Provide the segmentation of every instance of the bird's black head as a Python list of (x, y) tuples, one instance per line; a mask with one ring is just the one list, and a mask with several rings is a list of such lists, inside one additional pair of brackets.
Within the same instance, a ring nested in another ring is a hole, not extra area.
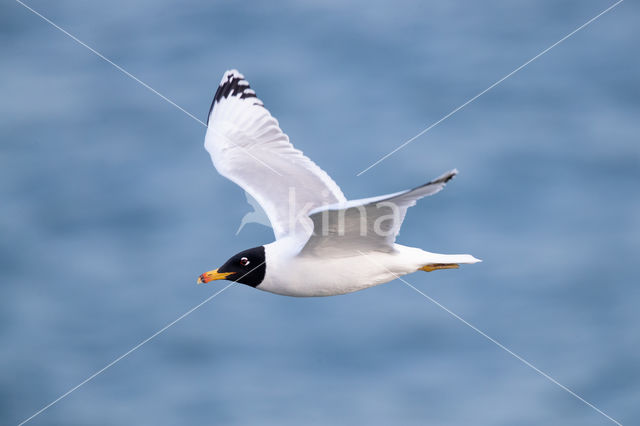
[(258, 286), (263, 281), (266, 270), (266, 266), (265, 249), (263, 245), (240, 252), (233, 256), (218, 269), (204, 273), (198, 278), (198, 283), (206, 283), (215, 280), (224, 279), (234, 281), (254, 287)]

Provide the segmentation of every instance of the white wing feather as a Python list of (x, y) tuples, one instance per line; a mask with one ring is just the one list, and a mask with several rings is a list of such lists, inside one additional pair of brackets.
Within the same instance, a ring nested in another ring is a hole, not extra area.
[(307, 213), (313, 209), (324, 205), (347, 202), (337, 184), (320, 168), (289, 142), (289, 138), (280, 128), (276, 120), (257, 97), (242, 74), (234, 69), (225, 73), (214, 97), (209, 114), (205, 145), (218, 172), (240, 186), (258, 201), (268, 216), (277, 239), (294, 234), (309, 235), (313, 227)]
[(432, 195), (442, 190), (447, 182), (458, 173), (455, 169), (417, 188), (388, 195), (340, 203), (315, 209), (309, 213), (314, 225), (313, 234), (300, 252), (301, 257), (308, 255), (329, 257), (334, 256), (351, 255), (360, 251), (392, 251), (396, 239), (408, 208), (416, 204), (417, 200), (426, 196)]

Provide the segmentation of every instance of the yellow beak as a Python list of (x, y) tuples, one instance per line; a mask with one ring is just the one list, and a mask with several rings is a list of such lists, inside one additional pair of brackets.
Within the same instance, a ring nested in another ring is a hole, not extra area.
[(214, 280), (219, 280), (226, 279), (227, 276), (234, 274), (234, 272), (224, 273), (220, 273), (217, 269), (202, 274), (198, 279), (197, 283), (199, 284), (203, 283), (207, 283)]

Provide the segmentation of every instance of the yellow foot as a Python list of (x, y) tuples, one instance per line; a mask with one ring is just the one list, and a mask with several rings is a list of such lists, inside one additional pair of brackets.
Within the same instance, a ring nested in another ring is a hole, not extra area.
[(428, 272), (441, 269), (454, 269), (459, 268), (458, 264), (453, 263), (451, 264), (429, 264), (424, 266), (418, 269), (420, 270)]

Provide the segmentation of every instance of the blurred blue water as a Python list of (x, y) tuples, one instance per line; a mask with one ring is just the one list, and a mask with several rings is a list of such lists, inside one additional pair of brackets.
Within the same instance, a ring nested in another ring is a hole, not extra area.
[[(294, 142), (333, 177), (351, 199), (409, 188), (456, 166), (462, 173), (445, 191), (411, 208), (398, 241), (433, 251), (473, 253), (485, 262), (458, 270), (410, 275), (407, 280), (626, 425), (640, 421), (640, 381), (639, 350), (640, 161), (639, 6), (627, 1), (360, 178), (354, 174), (610, 5), (606, 1), (372, 2), (270, 2), (257, 5), (233, 2), (37, 2), (29, 4), (203, 120), (223, 70), (236, 66), (245, 74)], [(215, 172), (203, 147), (204, 128), (14, 2), (0, 5), (1, 99), (0, 104), (0, 337), (0, 423), (14, 425), (222, 287), (195, 285), (195, 278), (239, 250), (273, 240), (270, 229), (251, 224), (235, 237), (241, 216), (250, 209), (241, 190)], [(33, 425), (182, 424), (385, 424), (597, 425), (609, 421), (400, 283), (394, 282), (368, 291), (327, 299), (287, 299), (240, 286), (227, 291), (32, 421)]]

